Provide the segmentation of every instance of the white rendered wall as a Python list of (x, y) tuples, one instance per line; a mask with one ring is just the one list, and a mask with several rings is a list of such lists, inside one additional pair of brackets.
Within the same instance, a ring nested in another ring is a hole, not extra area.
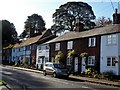
[(118, 34), (117, 37), (117, 43), (114, 45), (107, 45), (107, 35), (103, 35), (105, 36), (101, 36), (101, 47), (100, 56), (101, 54), (100, 61), (100, 72), (110, 71), (111, 69), (117, 76), (119, 74), (118, 69), (119, 66), (117, 62), (116, 65), (117, 66), (107, 66), (107, 57), (117, 57), (118, 59)]
[(119, 73), (120, 76), (120, 32), (118, 35), (118, 56), (119, 56), (118, 60), (119, 66), (119, 71), (118, 69)]
[[(37, 48), (37, 52), (36, 56), (37, 54), (36, 59), (36, 65), (37, 67), (37, 64), (39, 69), (42, 63), (40, 62), (38, 62), (38, 57), (45, 56), (43, 57), (48, 58), (49, 61), (49, 49), (44, 48), (49, 45), (47, 44), (41, 44), (43, 45), (38, 45)], [(44, 64), (46, 62), (44, 59)], [(42, 47), (41, 48), (41, 49), (38, 48)]]

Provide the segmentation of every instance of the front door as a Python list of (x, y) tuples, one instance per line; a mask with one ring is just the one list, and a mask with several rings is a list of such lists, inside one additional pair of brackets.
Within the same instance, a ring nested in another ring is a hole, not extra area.
[(43, 68), (45, 57), (43, 56), (40, 57), (41, 65), (41, 69), (43, 69)]
[(74, 64), (74, 71), (75, 73), (78, 72), (78, 57), (75, 57)]
[(82, 59), (82, 63), (81, 67), (82, 65), (82, 71), (81, 69), (82, 72), (86, 70), (86, 66), (85, 63), (86, 57), (83, 57)]

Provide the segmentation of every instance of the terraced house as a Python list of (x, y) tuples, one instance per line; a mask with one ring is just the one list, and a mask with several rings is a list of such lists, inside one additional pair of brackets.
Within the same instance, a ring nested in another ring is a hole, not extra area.
[(21, 63), (25, 60), (27, 60), (29, 65), (35, 65), (36, 63), (36, 57), (37, 45), (41, 44), (53, 38), (55, 36), (50, 32), (52, 31), (48, 29), (48, 30), (43, 31), (42, 34), (34, 37), (28, 38), (25, 40), (23, 40), (16, 44), (14, 46), (12, 49), (12, 62), (16, 62)]
[[(73, 66), (73, 72), (75, 73), (79, 73), (86, 70), (86, 68), (90, 68), (89, 67), (93, 68), (99, 72), (102, 72), (111, 71), (116, 75), (120, 75), (120, 44), (120, 14), (117, 13), (113, 14), (113, 24), (102, 27), (92, 29), (87, 31), (83, 31), (81, 23), (77, 23), (77, 27), (76, 27), (75, 31), (65, 33), (65, 34), (52, 40), (48, 42), (50, 45), (50, 60), (54, 62), (57, 60), (55, 58), (59, 51), (60, 51), (63, 53), (64, 57), (64, 64), (66, 67)], [(72, 58), (68, 56), (68, 53), (73, 50), (74, 50), (74, 54)], [(69, 62), (73, 61), (72, 62), (72, 63)]]

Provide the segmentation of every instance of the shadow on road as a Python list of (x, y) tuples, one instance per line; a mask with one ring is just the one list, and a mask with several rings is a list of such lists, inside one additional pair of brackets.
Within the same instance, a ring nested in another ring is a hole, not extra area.
[[(49, 87), (49, 83), (45, 82), (43, 81), (45, 80), (41, 79), (39, 80), (38, 78), (34, 77), (29, 73), (26, 73), (22, 71), (18, 70), (4, 69), (2, 71), (2, 79), (8, 83), (12, 90), (31, 90), (32, 89), (35, 90), (38, 88)], [(11, 72), (9, 73), (3, 73), (5, 72)], [(27, 88), (32, 88), (30, 89)]]

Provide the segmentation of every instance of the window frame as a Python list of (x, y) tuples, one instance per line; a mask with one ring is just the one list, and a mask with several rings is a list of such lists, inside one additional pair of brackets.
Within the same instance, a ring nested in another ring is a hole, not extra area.
[(94, 66), (95, 65), (96, 57), (94, 56), (88, 56), (88, 63), (86, 63), (90, 66)]
[(68, 50), (73, 49), (73, 41), (68, 41), (67, 44), (67, 48)]
[[(114, 56), (110, 56), (112, 57), (107, 57), (107, 64), (106, 62), (107, 67), (115, 67), (116, 65), (115, 60), (116, 62), (116, 57)], [(108, 58), (110, 60), (108, 64)]]
[(93, 37), (89, 38), (89, 41), (88, 46), (91, 47), (95, 47), (96, 45), (96, 37)]
[(109, 34), (111, 35), (107, 35), (107, 45), (113, 45), (117, 44), (117, 35), (115, 34)]
[(55, 43), (55, 51), (61, 50), (60, 49), (60, 43)]

